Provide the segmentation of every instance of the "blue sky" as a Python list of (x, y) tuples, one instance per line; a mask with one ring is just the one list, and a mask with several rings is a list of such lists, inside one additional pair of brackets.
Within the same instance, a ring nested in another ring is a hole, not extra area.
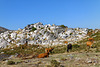
[(93, 28), (91, 29), (99, 28), (100, 30), (100, 0), (0, 0), (0, 26), (7, 28), (11, 30), (17, 30), (19, 28), (24, 28), (26, 25), (31, 24), (38, 22), (42, 22), (44, 24), (52, 24), (61, 25), (63, 24), (71, 28), (81, 27), (82, 28)]

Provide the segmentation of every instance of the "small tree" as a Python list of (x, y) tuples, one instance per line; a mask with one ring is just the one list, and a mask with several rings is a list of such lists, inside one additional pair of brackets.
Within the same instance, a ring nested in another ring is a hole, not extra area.
[(12, 65), (16, 63), (13, 61), (9, 61), (8, 60), (7, 65)]
[(61, 64), (55, 60), (51, 60), (51, 66), (53, 67), (57, 67)]

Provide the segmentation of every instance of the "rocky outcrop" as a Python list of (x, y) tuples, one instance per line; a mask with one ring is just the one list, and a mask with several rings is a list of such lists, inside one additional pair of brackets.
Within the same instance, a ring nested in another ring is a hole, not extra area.
[(87, 37), (88, 29), (89, 28), (69, 28), (66, 26), (61, 25), (64, 27), (58, 26), (60, 25), (56, 25), (52, 24), (54, 25), (46, 24), (48, 25), (43, 25), (42, 23), (38, 22), (38, 23), (27, 25), (24, 29), (20, 29), (20, 27), (18, 30), (14, 31), (7, 31), (3, 33), (0, 34), (0, 41), (1, 45), (0, 43), (0, 48), (5, 48), (9, 46), (10, 44), (10, 47), (18, 46), (23, 45), (27, 42), (27, 44), (33, 45), (33, 44), (37, 45), (36, 44), (48, 46), (49, 44), (49, 46), (54, 45), (63, 45), (65, 44), (64, 41), (73, 42), (71, 43), (77, 42)]

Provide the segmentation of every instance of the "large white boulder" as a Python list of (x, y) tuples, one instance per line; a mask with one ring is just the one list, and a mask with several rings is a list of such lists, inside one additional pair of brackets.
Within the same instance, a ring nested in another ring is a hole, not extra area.
[(2, 38), (0, 38), (0, 42), (3, 42), (5, 40)]
[(11, 42), (11, 39), (7, 39), (7, 42)]
[(54, 36), (50, 35), (45, 38), (48, 40), (54, 40), (56, 38)]
[(29, 43), (27, 44), (32, 44), (30, 45), (34, 44), (34, 41), (32, 40), (27, 42)]
[(0, 48), (6, 48), (8, 44), (9, 46), (10, 44), (6, 41), (2, 41), (0, 44)]
[(17, 37), (17, 33), (12, 33), (10, 34), (12, 39), (15, 39)]
[(20, 41), (21, 45), (25, 44), (26, 43), (26, 39), (21, 39)]
[(22, 38), (22, 39), (26, 37), (26, 34), (25, 36), (22, 32), (22, 34), (17, 34), (17, 37)]
[(50, 30), (56, 29), (56, 26), (52, 26), (51, 25)]
[(15, 44), (18, 46), (19, 46), (22, 44), (20, 43)]
[(74, 32), (72, 29), (68, 29), (65, 33), (65, 34), (69, 35)]
[(60, 33), (59, 36), (64, 39), (68, 37), (69, 36), (63, 33)]
[(31, 38), (32, 36), (33, 38), (37, 35), (35, 34), (31, 34)]

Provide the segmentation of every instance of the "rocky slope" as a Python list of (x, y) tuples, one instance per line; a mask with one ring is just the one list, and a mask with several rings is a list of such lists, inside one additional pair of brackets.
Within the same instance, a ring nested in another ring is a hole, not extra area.
[(68, 28), (67, 26), (61, 25), (54, 25), (56, 24), (50, 25), (51, 24), (43, 25), (42, 23), (38, 22), (38, 23), (28, 25), (23, 29), (19, 29), (16, 31), (7, 31), (3, 33), (0, 34), (0, 41), (1, 45), (0, 43), (0, 48), (4, 48), (9, 47), (7, 48), (11, 47), (23, 45), (26, 43), (29, 45), (34, 45), (32, 44), (37, 45), (37, 44), (40, 45), (48, 46), (59, 45), (65, 45), (67, 44), (63, 42), (66, 41), (68, 41), (68, 43), (76, 43), (81, 40), (88, 37), (87, 35), (89, 31), (89, 29), (87, 28)]
[(8, 29), (1, 27), (0, 28), (0, 33), (2, 33), (6, 31), (8, 31)]
[[(98, 29), (92, 30), (88, 29), (88, 32), (86, 36), (84, 37), (88, 37), (89, 35), (89, 37), (94, 39), (94, 42), (91, 48), (88, 48), (86, 45), (87, 40), (88, 42), (88, 38), (84, 39), (80, 41), (76, 44), (73, 44), (73, 47), (71, 51), (70, 52), (66, 52), (67, 48), (67, 45), (63, 45), (51, 46), (55, 49), (50, 53), (49, 57), (45, 58), (39, 58), (35, 57), (30, 59), (24, 59), (24, 60), (21, 58), (26, 57), (30, 57), (34, 55), (41, 54), (39, 53), (44, 53), (46, 47), (42, 47), (45, 45), (40, 46), (42, 45), (37, 46), (39, 45), (29, 45), (28, 47), (24, 46), (23, 48), (25, 49), (21, 49), (21, 45), (20, 47), (11, 48), (7, 49), (0, 49), (0, 67), (26, 67), (30, 66), (31, 67), (100, 67), (100, 29)], [(65, 39), (61, 38), (61, 40), (66, 40), (67, 42), (67, 38)], [(74, 41), (69, 41), (71, 42), (75, 41), (73, 40)], [(14, 32), (16, 31), (11, 31)], [(70, 35), (71, 36), (74, 34)], [(59, 36), (58, 38), (60, 39)], [(27, 41), (29, 41), (28, 39)]]

